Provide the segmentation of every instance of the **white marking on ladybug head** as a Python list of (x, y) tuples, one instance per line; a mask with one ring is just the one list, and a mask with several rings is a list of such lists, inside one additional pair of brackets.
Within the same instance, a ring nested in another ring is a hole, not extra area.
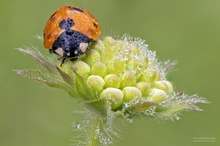
[(62, 48), (59, 48), (55, 49), (56, 54), (57, 54), (62, 57), (64, 57), (64, 50)]
[(83, 54), (87, 49), (88, 47), (88, 43), (80, 43), (79, 48)]
[(78, 53), (77, 49), (76, 51), (75, 49), (74, 54), (77, 55)]
[(70, 52), (69, 52), (65, 54), (68, 56), (70, 56)]

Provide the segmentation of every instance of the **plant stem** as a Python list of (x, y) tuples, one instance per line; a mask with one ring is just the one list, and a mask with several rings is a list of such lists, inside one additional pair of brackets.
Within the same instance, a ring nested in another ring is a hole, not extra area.
[(93, 115), (93, 117), (89, 120), (92, 120), (88, 123), (90, 124), (88, 127), (88, 132), (87, 143), (86, 141), (87, 146), (98, 146), (99, 142), (98, 139), (99, 141), (98, 135), (100, 131), (100, 120), (99, 115)]

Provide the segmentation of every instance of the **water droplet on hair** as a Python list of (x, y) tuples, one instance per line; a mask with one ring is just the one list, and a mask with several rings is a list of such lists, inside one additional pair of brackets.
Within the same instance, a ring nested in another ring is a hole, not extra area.
[(73, 124), (76, 129), (80, 129), (81, 128), (81, 124), (79, 122), (75, 121)]

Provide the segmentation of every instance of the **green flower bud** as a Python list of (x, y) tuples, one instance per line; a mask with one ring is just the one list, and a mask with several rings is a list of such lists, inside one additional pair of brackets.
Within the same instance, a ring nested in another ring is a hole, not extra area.
[(130, 71), (128, 71), (124, 73), (121, 77), (121, 81), (120, 88), (123, 88), (127, 86), (134, 86), (136, 82), (136, 78), (135, 74)]
[(99, 52), (93, 49), (91, 49), (87, 51), (84, 58), (83, 57), (83, 61), (84, 61), (90, 66), (91, 66), (97, 62), (99, 62), (101, 59)]
[(104, 38), (103, 39), (104, 45), (108, 47), (108, 46), (112, 46), (112, 43), (114, 45), (116, 41), (111, 37), (107, 36)]
[(122, 91), (124, 95), (124, 100), (123, 98), (124, 102), (128, 102), (135, 98), (136, 99), (140, 99), (142, 97), (142, 93), (141, 92), (138, 88), (134, 87), (125, 87)]
[(140, 77), (138, 81), (141, 82), (150, 82), (148, 83), (153, 84), (154, 81), (160, 80), (160, 72), (153, 69), (145, 69)]
[(73, 63), (70, 61), (66, 62), (68, 63), (62, 64), (62, 66), (60, 66), (62, 60), (58, 60), (57, 64), (57, 68), (58, 67), (64, 72), (72, 77), (74, 76), (74, 73), (72, 69), (73, 67)]
[(73, 62), (72, 69), (73, 67), (75, 71), (81, 76), (86, 79), (87, 79), (90, 74), (90, 66), (84, 62), (79, 60), (77, 60)]
[(154, 86), (155, 87), (164, 91), (168, 94), (171, 94), (173, 92), (173, 88), (172, 84), (168, 81), (162, 80), (164, 81), (155, 81)]
[(105, 79), (105, 87), (110, 87), (119, 88), (120, 86), (120, 77), (114, 74), (110, 74), (106, 76), (105, 75), (104, 81)]
[(100, 76), (92, 75), (88, 77), (87, 82), (94, 91), (101, 92), (103, 90), (105, 83), (105, 82)]
[(127, 68), (133, 72), (135, 73), (136, 78), (139, 78), (141, 74), (143, 68), (143, 64), (142, 60), (136, 60), (138, 59), (134, 60), (130, 60), (127, 65)]
[(143, 59), (142, 57), (142, 61), (143, 65), (142, 67), (143, 69), (147, 68), (148, 58), (146, 55)]
[(132, 54), (136, 55), (140, 55), (140, 49), (136, 46), (132, 46), (131, 48)]
[(165, 91), (161, 90), (161, 89), (154, 88), (150, 90), (149, 99), (154, 102), (157, 102), (158, 103), (163, 101), (167, 99), (168, 97), (168, 96)]
[(173, 87), (172, 83), (168, 81), (164, 81), (168, 87), (167, 92), (169, 94), (173, 93)]
[(143, 97), (148, 97), (149, 95), (150, 89), (150, 85), (146, 82), (138, 82), (138, 84), (137, 82), (135, 86), (141, 91)]
[(114, 40), (110, 37), (106, 37), (104, 42), (105, 46), (101, 52), (101, 58), (104, 63), (108, 63), (115, 55), (115, 54), (118, 50), (117, 51), (118, 47), (117, 49), (114, 45), (111, 45), (116, 41)]
[(101, 54), (101, 58), (104, 63), (108, 63), (115, 55), (116, 51), (117, 51), (115, 46), (106, 46), (105, 49), (104, 48)]
[(149, 70), (148, 71), (149, 81), (153, 82), (154, 81), (160, 80), (160, 72), (156, 70), (152, 69), (151, 69)]
[(95, 48), (95, 50), (97, 50), (101, 55), (102, 52), (105, 47), (105, 46), (104, 42), (98, 39), (97, 41), (96, 39), (96, 42), (92, 44), (93, 45), (89, 48)]
[(100, 98), (103, 99), (108, 99), (106, 100), (110, 101), (112, 109), (114, 110), (118, 108), (120, 106), (121, 106), (123, 99), (123, 93), (120, 89), (114, 88), (107, 88), (103, 90), (100, 94)]
[(97, 62), (92, 66), (91, 70), (91, 74), (94, 75), (98, 75), (102, 77), (104, 77), (107, 73), (107, 68), (105, 64), (101, 62)]
[(122, 58), (116, 56), (116, 57), (113, 58), (107, 65), (107, 72), (111, 74), (119, 74), (123, 73), (126, 67), (126, 60), (125, 60)]

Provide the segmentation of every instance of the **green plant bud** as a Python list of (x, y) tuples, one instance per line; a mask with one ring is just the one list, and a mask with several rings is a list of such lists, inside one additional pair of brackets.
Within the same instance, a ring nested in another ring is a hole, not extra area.
[(143, 67), (141, 68), (146, 69), (147, 67), (148, 61), (148, 57), (146, 56), (143, 58), (142, 59)]
[(122, 59), (123, 58), (127, 61), (125, 62), (130, 62), (128, 61), (132, 60), (132, 54), (133, 56), (132, 51), (130, 48), (127, 44), (123, 44), (125, 42), (119, 42), (122, 44), (124, 45), (121, 45), (120, 49), (119, 47), (120, 51), (120, 55)]
[(103, 90), (100, 94), (100, 98), (103, 99), (108, 99), (106, 100), (110, 101), (112, 109), (114, 110), (118, 108), (122, 103), (123, 99), (123, 92), (121, 90), (114, 88), (107, 88)]
[(162, 80), (164, 81), (155, 81), (154, 86), (159, 89), (164, 90), (167, 94), (171, 94), (173, 92), (173, 88), (172, 84), (168, 81)]
[(71, 68), (73, 67), (73, 63), (70, 61), (69, 61), (64, 64), (63, 63), (61, 67), (60, 65), (62, 61), (63, 60), (58, 60), (57, 63), (57, 67), (58, 67), (64, 72), (70, 76), (73, 77), (74, 75), (74, 73), (72, 69)]
[(136, 46), (132, 46), (131, 48), (132, 54), (137, 55), (141, 54), (140, 53), (140, 49)]
[(107, 72), (110, 74), (118, 74), (123, 73), (126, 67), (126, 61), (123, 59), (119, 57), (114, 57), (114, 59), (110, 61), (107, 65)]
[(79, 60), (77, 60), (73, 62), (72, 68), (75, 69), (76, 72), (81, 76), (86, 79), (87, 79), (90, 74), (90, 66), (84, 62)]
[(141, 82), (150, 82), (148, 83), (153, 84), (153, 82), (159, 80), (160, 78), (160, 72), (153, 69), (145, 69), (143, 72), (143, 73), (140, 77), (138, 81)]
[(91, 66), (95, 63), (100, 61), (101, 59), (100, 55), (98, 51), (93, 49), (91, 49), (87, 51), (84, 58), (83, 57), (83, 61), (84, 61), (89, 65)]
[(167, 93), (170, 94), (174, 92), (173, 90), (173, 86), (171, 82), (167, 81), (164, 82), (167, 84), (168, 88)]
[(158, 89), (154, 88), (150, 90), (149, 99), (154, 102), (157, 102), (158, 103), (163, 101), (167, 99), (168, 95), (167, 96), (166, 92), (160, 89)]
[(125, 87), (122, 91), (124, 95), (124, 99), (123, 100), (124, 102), (128, 102), (134, 98), (136, 99), (140, 99), (142, 97), (142, 93), (141, 92), (138, 88), (134, 87)]
[(106, 46), (105, 49), (102, 50), (101, 57), (103, 63), (107, 63), (112, 60), (113, 56), (114, 57), (117, 50), (118, 49), (114, 46)]
[(117, 49), (117, 51), (119, 51), (123, 50), (126, 46), (124, 42), (122, 41), (118, 41), (120, 40), (116, 41), (115, 40), (114, 45)]
[(103, 63), (108, 63), (111, 59), (112, 61), (112, 59), (115, 55), (115, 54), (118, 50), (114, 44), (115, 44), (115, 40), (110, 37), (105, 37), (103, 41), (105, 45), (105, 48), (103, 48), (100, 54), (101, 54), (101, 59)]
[(138, 84), (137, 82), (135, 86), (141, 91), (143, 97), (148, 97), (149, 96), (150, 86), (147, 82), (138, 82)]
[(116, 42), (112, 37), (108, 36), (107, 35), (104, 39), (103, 37), (103, 41), (105, 46), (109, 46), (115, 43)]
[(138, 80), (138, 82), (148, 82), (149, 81), (149, 77), (147, 73), (147, 69), (145, 69), (142, 73)]
[(104, 48), (105, 48), (105, 44), (102, 42), (104, 41), (102, 41), (98, 39), (99, 40), (95, 40), (97, 41), (93, 44), (91, 45), (93, 46), (89, 47), (96, 50), (101, 54)]
[(127, 68), (134, 72), (136, 77), (137, 77), (138, 79), (141, 74), (143, 67), (143, 62), (141, 60), (135, 59), (137, 60), (130, 60), (127, 65)]
[(98, 75), (102, 77), (104, 77), (107, 73), (107, 68), (105, 64), (101, 62), (96, 62), (91, 68), (91, 74), (94, 75)]
[(87, 82), (94, 91), (101, 92), (103, 90), (105, 83), (105, 81), (103, 80), (104, 79), (99, 76), (94, 75), (90, 75), (87, 80)]
[(105, 87), (110, 87), (119, 88), (120, 86), (120, 77), (114, 74), (109, 74), (104, 77), (105, 83)]
[(135, 74), (130, 71), (126, 71), (121, 77), (121, 81), (120, 88), (123, 88), (127, 86), (134, 86), (136, 82), (136, 78)]

